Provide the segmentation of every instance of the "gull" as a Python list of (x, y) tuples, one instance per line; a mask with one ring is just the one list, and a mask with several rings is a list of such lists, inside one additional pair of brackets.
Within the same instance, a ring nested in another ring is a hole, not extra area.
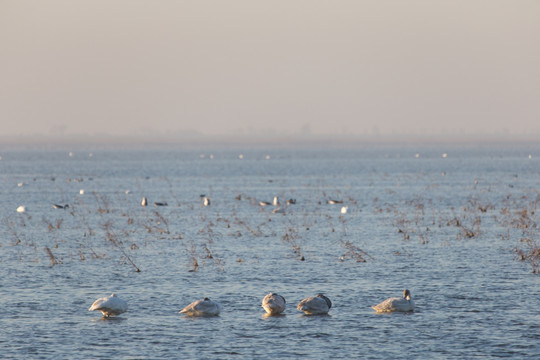
[(114, 293), (109, 296), (97, 299), (92, 305), (89, 309), (89, 311), (101, 311), (104, 317), (116, 316), (127, 311), (128, 307), (127, 302), (117, 297)]
[(279, 315), (285, 310), (286, 302), (284, 297), (276, 293), (269, 293), (263, 298), (261, 306), (264, 308), (268, 315)]
[(346, 214), (348, 210), (348, 207), (347, 206), (343, 206), (341, 209), (341, 214)]
[(344, 202), (341, 200), (332, 200), (332, 199), (327, 202), (330, 204), (341, 204)]
[(143, 197), (141, 202), (141, 206), (147, 206), (147, 198), (145, 197)]
[(26, 207), (22, 205), (20, 206), (16, 209), (17, 212), (22, 213), (26, 212)]
[(309, 297), (304, 299), (298, 304), (297, 309), (303, 312), (308, 315), (320, 315), (327, 314), (332, 305), (331, 300), (321, 293), (320, 293), (315, 296)]
[(273, 203), (271, 203), (275, 206), (276, 206), (280, 205), (279, 200), (277, 196), (276, 195), (273, 199)]
[(272, 204), (270, 202), (260, 201), (259, 204), (261, 206), (267, 206)]
[(154, 206), (168, 206), (167, 202), (154, 202)]
[(411, 298), (410, 291), (406, 289), (403, 293), (403, 297), (401, 298), (397, 297), (389, 298), (379, 304), (371, 307), (378, 313), (387, 312), (395, 312), (393, 311), (402, 312), (407, 312), (414, 311), (414, 302)]
[(216, 316), (220, 313), (221, 309), (221, 304), (213, 301), (206, 297), (204, 299), (198, 300), (190, 304), (183, 309), (179, 312), (187, 315), (188, 316)]

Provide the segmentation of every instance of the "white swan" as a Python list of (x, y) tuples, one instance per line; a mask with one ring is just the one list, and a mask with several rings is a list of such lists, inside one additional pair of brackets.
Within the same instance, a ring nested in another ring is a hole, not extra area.
[(128, 307), (127, 302), (117, 297), (114, 293), (109, 296), (101, 298), (96, 300), (89, 309), (89, 311), (101, 311), (104, 317), (108, 317), (118, 315), (127, 311)]
[(395, 312), (393, 311), (402, 312), (407, 312), (414, 311), (414, 302), (411, 298), (410, 290), (405, 289), (402, 298), (397, 297), (389, 298), (379, 304), (371, 307), (378, 313), (387, 312)]
[(261, 307), (262, 306), (269, 315), (276, 315), (280, 314), (284, 311), (286, 306), (286, 302), (284, 297), (276, 293), (269, 293), (263, 298)]
[(313, 297), (309, 297), (304, 299), (298, 304), (297, 309), (303, 312), (308, 315), (316, 315), (327, 314), (332, 305), (330, 299), (325, 296), (321, 293), (320, 293)]
[(198, 300), (190, 304), (183, 309), (179, 312), (187, 315), (188, 316), (215, 316), (219, 314), (221, 310), (221, 304), (213, 301), (208, 298), (203, 298), (205, 299)]

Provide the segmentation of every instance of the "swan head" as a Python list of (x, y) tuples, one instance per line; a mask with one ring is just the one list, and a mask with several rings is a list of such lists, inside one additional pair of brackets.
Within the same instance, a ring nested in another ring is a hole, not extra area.
[(321, 298), (325, 300), (327, 304), (329, 309), (332, 307), (332, 303), (331, 303), (330, 299), (321, 293), (317, 294), (316, 296)]
[(411, 300), (411, 295), (409, 290), (407, 289), (405, 289), (403, 293), (403, 298), (405, 298), (407, 300)]

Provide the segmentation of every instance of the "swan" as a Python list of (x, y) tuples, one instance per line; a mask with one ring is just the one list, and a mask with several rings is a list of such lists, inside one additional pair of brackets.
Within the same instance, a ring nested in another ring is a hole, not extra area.
[(196, 301), (190, 304), (183, 309), (179, 312), (187, 315), (188, 316), (216, 316), (220, 313), (222, 306), (218, 302), (213, 301), (206, 297), (206, 298)]
[(414, 302), (411, 298), (410, 291), (406, 289), (403, 293), (403, 297), (401, 298), (397, 297), (389, 298), (379, 304), (371, 307), (378, 313), (387, 312), (395, 312), (393, 311), (402, 312), (407, 312), (414, 311)]
[(308, 315), (318, 315), (327, 314), (332, 305), (331, 300), (321, 293), (320, 293), (315, 296), (306, 298), (304, 299), (298, 304), (297, 309), (303, 312)]
[(117, 297), (114, 293), (109, 296), (97, 299), (92, 305), (89, 309), (89, 311), (101, 311), (104, 317), (108, 317), (118, 315), (127, 311), (128, 307), (127, 302)]
[(263, 298), (261, 307), (262, 306), (269, 315), (276, 315), (280, 314), (284, 311), (286, 306), (286, 302), (284, 297), (276, 293), (269, 293)]

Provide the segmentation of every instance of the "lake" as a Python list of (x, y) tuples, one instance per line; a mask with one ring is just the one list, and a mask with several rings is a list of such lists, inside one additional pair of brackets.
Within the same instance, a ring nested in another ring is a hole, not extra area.
[[(384, 144), (361, 145), (249, 146), (156, 146), (145, 148), (114, 146), (0, 147), (0, 232), (0, 295), (0, 358), (118, 358), (141, 359), (182, 358), (282, 358), (389, 359), (394, 358), (445, 359), (486, 357), (540, 358), (540, 274), (536, 274), (539, 258), (531, 255), (540, 244), (537, 207), (540, 196), (540, 146), (535, 144)], [(129, 303), (129, 311), (108, 320), (88, 309), (95, 299), (114, 293)], [(377, 314), (371, 307), (389, 297), (398, 297), (408, 288), (417, 306), (413, 313)], [(177, 313), (186, 305), (205, 296), (221, 303), (224, 308), (218, 317), (190, 318)], [(322, 291), (334, 304), (327, 316), (306, 316), (295, 308), (299, 301)], [(283, 295), (288, 304), (283, 316), (265, 318), (260, 300), (270, 291)], [(280, 205), (260, 206), (259, 201), (271, 202), (277, 196)], [(203, 195), (211, 200), (209, 207), (202, 204)], [(54, 209), (53, 204), (70, 205), (64, 209)], [(142, 197), (148, 198), (148, 207), (141, 206)], [(168, 206), (153, 206), (156, 201)]]

